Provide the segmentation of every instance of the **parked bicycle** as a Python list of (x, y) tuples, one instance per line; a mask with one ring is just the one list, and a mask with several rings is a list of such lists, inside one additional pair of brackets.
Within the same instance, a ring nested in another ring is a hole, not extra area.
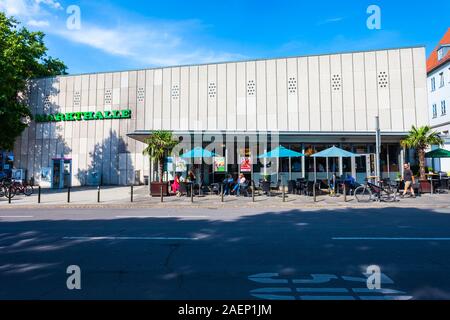
[(0, 197), (12, 198), (16, 195), (14, 187), (13, 188), (11, 180), (7, 179), (3, 179), (0, 183)]
[(16, 195), (23, 194), (26, 196), (29, 196), (33, 194), (33, 190), (34, 191), (32, 186), (25, 182), (21, 182), (15, 181), (13, 182), (12, 183), (12, 187)]
[(391, 184), (381, 180), (380, 185), (369, 182), (366, 178), (365, 184), (358, 187), (354, 190), (354, 195), (358, 202), (383, 201), (388, 202), (392, 202), (399, 201), (397, 194), (397, 190), (391, 186)]

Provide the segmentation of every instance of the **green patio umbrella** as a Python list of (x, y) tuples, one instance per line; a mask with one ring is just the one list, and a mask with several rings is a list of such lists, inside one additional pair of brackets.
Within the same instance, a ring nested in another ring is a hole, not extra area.
[(450, 151), (445, 149), (439, 148), (436, 149), (426, 153), (424, 157), (433, 159), (432, 163), (433, 171), (434, 169), (434, 159), (446, 158), (450, 158)]
[(445, 149), (439, 148), (437, 149), (436, 149), (426, 153), (425, 156), (427, 158), (450, 158), (450, 151)]

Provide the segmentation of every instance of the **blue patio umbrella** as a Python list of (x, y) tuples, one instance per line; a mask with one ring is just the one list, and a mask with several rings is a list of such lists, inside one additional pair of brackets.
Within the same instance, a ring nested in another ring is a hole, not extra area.
[(258, 158), (283, 158), (300, 157), (305, 156), (304, 154), (288, 149), (283, 146), (279, 146), (273, 150), (265, 153), (258, 156)]
[(326, 168), (327, 174), (327, 181), (328, 179), (328, 158), (333, 157), (341, 158), (342, 157), (359, 157), (360, 155), (344, 150), (335, 146), (334, 146), (327, 149), (311, 155), (311, 157), (314, 157), (314, 159), (315, 181), (317, 176), (316, 167), (316, 160), (315, 158), (326, 158), (326, 162), (327, 170)]
[(316, 158), (319, 157), (323, 157), (327, 158), (332, 157), (358, 157), (359, 155), (342, 149), (335, 146), (334, 146), (319, 152), (312, 155), (311, 156)]
[(200, 147), (195, 147), (195, 148), (181, 155), (180, 158), (210, 158), (216, 156), (216, 154), (208, 150), (204, 149)]
[[(285, 146), (279, 146), (273, 150), (270, 151), (262, 154), (257, 157), (260, 158), (290, 158), (288, 159), (295, 157), (301, 157), (305, 156), (303, 153), (297, 152), (284, 147)], [(291, 166), (289, 162), (289, 179), (291, 179)]]

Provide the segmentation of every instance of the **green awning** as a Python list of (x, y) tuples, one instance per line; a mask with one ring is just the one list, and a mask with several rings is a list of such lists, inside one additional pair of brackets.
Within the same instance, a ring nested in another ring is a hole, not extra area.
[(436, 149), (426, 153), (425, 156), (427, 158), (450, 158), (450, 151), (443, 149), (440, 148)]

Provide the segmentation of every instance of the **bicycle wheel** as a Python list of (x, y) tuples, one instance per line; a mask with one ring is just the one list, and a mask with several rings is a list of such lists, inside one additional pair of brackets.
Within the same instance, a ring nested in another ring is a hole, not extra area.
[(15, 198), (13, 197), (15, 196), (17, 191), (16, 188), (12, 187), (4, 187), (5, 193), (5, 197), (9, 199)]
[(393, 202), (397, 201), (397, 197), (396, 192), (389, 192), (383, 191), (381, 197), (381, 201), (389, 202)]
[(5, 190), (4, 186), (0, 186), (0, 198), (5, 196), (6, 193)]
[(360, 186), (356, 188), (354, 192), (354, 195), (358, 202), (368, 202), (372, 200), (372, 193), (369, 188), (368, 188), (365, 186)]
[(32, 186), (25, 186), (24, 189), (24, 194), (27, 196), (29, 196), (33, 194), (33, 190), (34, 191)]

